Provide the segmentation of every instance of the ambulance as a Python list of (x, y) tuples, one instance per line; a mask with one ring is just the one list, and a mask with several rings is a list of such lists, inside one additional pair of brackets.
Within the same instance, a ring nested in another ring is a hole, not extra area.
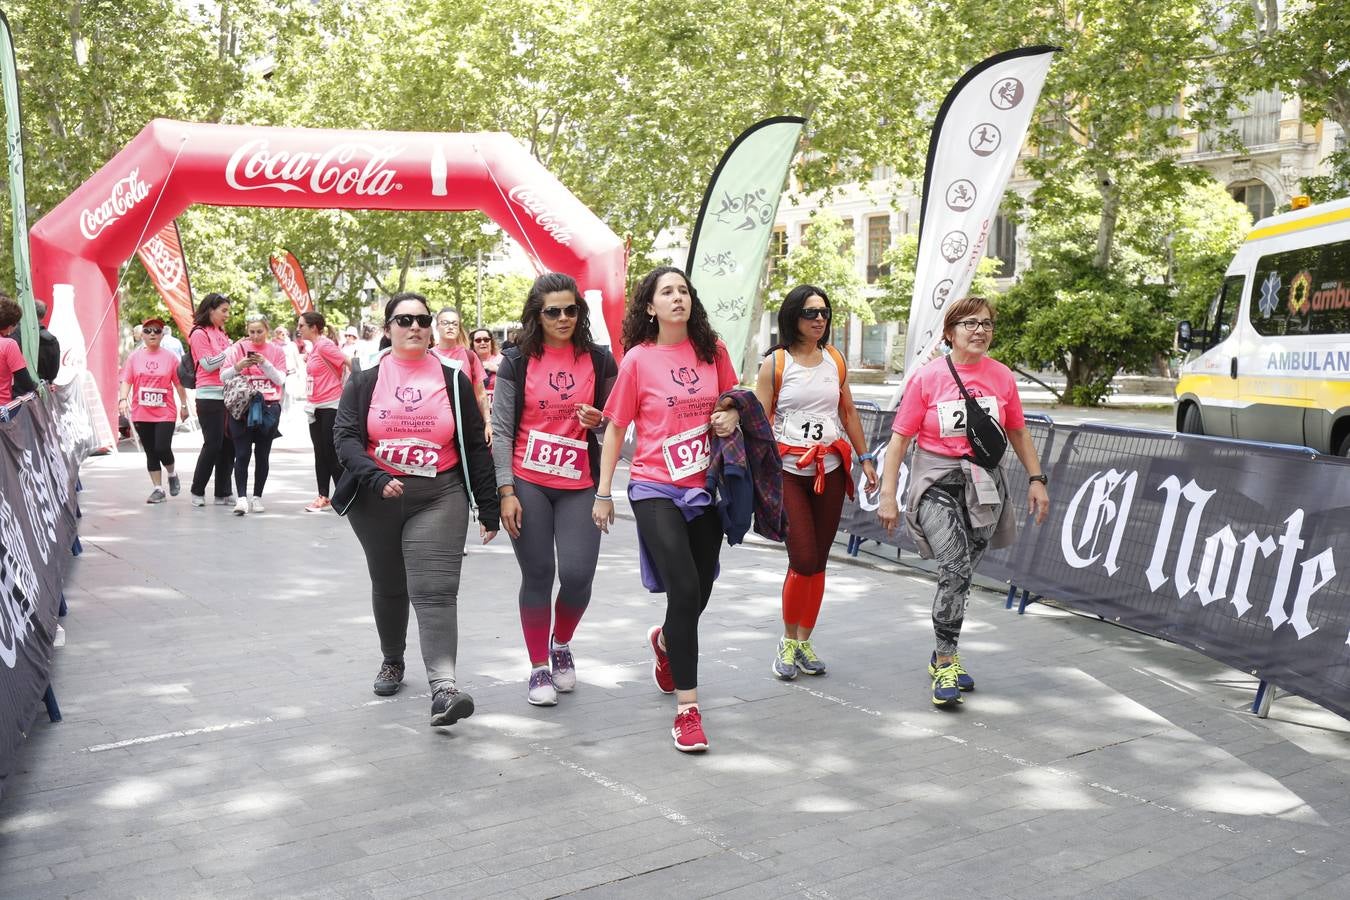
[(1177, 344), (1187, 353), (1176, 389), (1176, 425), (1178, 432), (1301, 445), (1326, 454), (1350, 455), (1350, 198), (1309, 206), (1304, 198), (1295, 198), (1294, 211), (1261, 220), (1239, 248), (1202, 324), (1178, 323)]

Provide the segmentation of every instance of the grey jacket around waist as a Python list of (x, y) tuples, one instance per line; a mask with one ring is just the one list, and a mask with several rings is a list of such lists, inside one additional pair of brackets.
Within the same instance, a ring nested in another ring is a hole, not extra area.
[(980, 504), (970, 474), (970, 467), (974, 464), (964, 458), (943, 456), (922, 449), (916, 443), (911, 457), (909, 486), (907, 491), (904, 521), (916, 543), (921, 558), (932, 559), (934, 554), (918, 522), (918, 506), (924, 492), (943, 477), (955, 471), (962, 472), (965, 484), (964, 503), (970, 519), (971, 527), (976, 529), (996, 524), (989, 546), (995, 549), (1011, 545), (1016, 539), (1017, 529), (1011, 506), (1007, 501), (1006, 467), (1009, 454), (1005, 454), (1003, 462), (992, 473), (1002, 501), (996, 505)]

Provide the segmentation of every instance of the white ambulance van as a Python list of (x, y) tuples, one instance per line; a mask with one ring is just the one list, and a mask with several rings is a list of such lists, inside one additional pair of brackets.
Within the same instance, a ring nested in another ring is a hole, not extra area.
[(1187, 353), (1176, 390), (1177, 431), (1306, 446), (1320, 452), (1350, 455), (1350, 202), (1349, 198), (1293, 211), (1260, 221), (1238, 250), (1200, 328), (1179, 322), (1178, 343)]

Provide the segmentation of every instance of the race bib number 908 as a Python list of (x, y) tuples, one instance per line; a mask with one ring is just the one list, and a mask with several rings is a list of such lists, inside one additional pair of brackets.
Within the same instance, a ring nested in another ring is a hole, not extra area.
[(588, 445), (583, 441), (532, 430), (528, 434), (522, 467), (537, 472), (577, 480), (583, 476), (583, 465), (589, 466)]
[(433, 477), (437, 475), (441, 448), (434, 443), (415, 438), (379, 440), (375, 450), (376, 457), (390, 467), (404, 474), (417, 477)]
[[(940, 437), (945, 438), (965, 438), (967, 430), (967, 412), (964, 398), (937, 403)], [(992, 418), (999, 421), (998, 402), (996, 397), (974, 397), (979, 406), (983, 408)]]
[(144, 408), (162, 408), (166, 406), (167, 390), (163, 388), (147, 387), (140, 387), (138, 391), (137, 401), (137, 405)]
[(705, 424), (690, 429), (670, 437), (662, 443), (662, 454), (670, 475), (674, 482), (706, 470), (711, 462), (710, 450), (709, 425)]

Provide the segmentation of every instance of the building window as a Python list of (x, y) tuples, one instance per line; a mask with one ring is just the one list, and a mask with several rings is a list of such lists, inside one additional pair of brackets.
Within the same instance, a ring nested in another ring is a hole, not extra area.
[(893, 179), (895, 174), (895, 169), (888, 164), (878, 164), (873, 166), (871, 174), (871, 180), (876, 181), (889, 181)]
[(884, 256), (890, 245), (890, 217), (886, 215), (870, 217), (867, 221), (867, 259), (866, 280), (869, 285), (890, 273), (890, 266), (884, 262)]
[(785, 226), (772, 229), (769, 247), (769, 272), (773, 272), (781, 265), (788, 252), (787, 241), (787, 233)]
[(1225, 133), (1231, 131), (1243, 147), (1249, 148), (1278, 142), (1282, 99), (1279, 90), (1257, 92), (1247, 96), (1236, 106), (1230, 110), (1227, 128), (1211, 129), (1200, 134), (1199, 148), (1200, 152), (1223, 151), (1231, 148), (1223, 146), (1222, 139)]
[(1004, 278), (1012, 277), (1016, 270), (1016, 240), (1017, 222), (1015, 218), (1001, 212), (996, 215), (985, 250), (985, 256), (999, 259), (1000, 265), (995, 272), (995, 277)]
[(841, 254), (852, 255), (855, 245), (856, 239), (854, 231), (853, 219), (845, 216), (842, 220), (842, 226), (846, 233), (846, 237), (840, 248)]
[(1275, 212), (1275, 199), (1272, 191), (1263, 183), (1259, 181), (1253, 181), (1232, 186), (1228, 189), (1236, 201), (1246, 205), (1255, 222), (1271, 215)]

